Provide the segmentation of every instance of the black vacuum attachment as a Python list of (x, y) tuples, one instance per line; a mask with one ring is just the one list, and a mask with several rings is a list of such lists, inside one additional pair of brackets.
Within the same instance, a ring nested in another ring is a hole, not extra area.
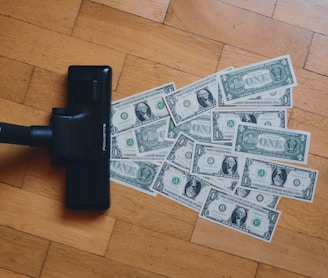
[(58, 166), (64, 166), (66, 170), (66, 209), (97, 209), (101, 210), (108, 209), (110, 204), (109, 173), (110, 131), (109, 114), (111, 95), (111, 85), (112, 69), (107, 66), (70, 66), (68, 70), (68, 108), (53, 108), (51, 122), (49, 127), (37, 126), (26, 127), (3, 123), (0, 123), (0, 142), (5, 143), (27, 145), (39, 147), (48, 147), (52, 158), (52, 164)]

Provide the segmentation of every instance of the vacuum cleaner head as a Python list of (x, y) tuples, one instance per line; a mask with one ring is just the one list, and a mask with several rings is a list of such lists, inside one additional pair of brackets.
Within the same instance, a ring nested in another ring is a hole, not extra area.
[(110, 140), (109, 123), (111, 92), (111, 83), (112, 71), (109, 66), (70, 66), (68, 70), (68, 108), (53, 108), (50, 127), (42, 127), (38, 126), (24, 127), (0, 122), (0, 142), (36, 146), (47, 146), (50, 150), (53, 165), (64, 166), (66, 170), (66, 208), (71, 209), (97, 209), (101, 210), (108, 209), (110, 204), (109, 172)]

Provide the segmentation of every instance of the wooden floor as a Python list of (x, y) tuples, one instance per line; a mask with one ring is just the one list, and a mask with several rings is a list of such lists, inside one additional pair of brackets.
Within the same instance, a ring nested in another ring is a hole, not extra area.
[(64, 209), (65, 174), (62, 168), (52, 168), (47, 150), (11, 145), (0, 145), (0, 277), (250, 277), (328, 277), (328, 33), (328, 0), (137, 0), (53, 0), (0, 0), (0, 121), (26, 125), (48, 125), (52, 107), (66, 106), (67, 69), (70, 64), (107, 64), (113, 68), (113, 101), (171, 81), (179, 88), (228, 66), (240, 66), (290, 53), (299, 84), (294, 90), (294, 107), (289, 114), (288, 127), (312, 132), (308, 167), (320, 170), (314, 202), (310, 204), (290, 199), (282, 199), (278, 208), (282, 213), (278, 227), (271, 243), (266, 243), (198, 218), (196, 213), (161, 196), (152, 197), (115, 183), (111, 183), (111, 208), (104, 213), (68, 211)]

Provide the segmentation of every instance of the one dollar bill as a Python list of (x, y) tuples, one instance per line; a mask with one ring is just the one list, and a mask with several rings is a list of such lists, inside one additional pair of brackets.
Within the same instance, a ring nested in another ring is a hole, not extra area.
[(135, 128), (147, 123), (153, 122), (164, 118), (169, 115), (162, 98), (164, 95), (169, 93), (175, 90), (175, 86), (173, 82), (151, 89), (129, 97), (116, 101), (111, 103), (111, 134), (113, 135), (127, 131), (133, 128)]
[(266, 92), (277, 91), (293, 87), (297, 85), (297, 82), (289, 54), (284, 56), (278, 57), (273, 59), (250, 65), (226, 72), (222, 73), (218, 75), (218, 81), (223, 98), (224, 103), (228, 104), (258, 96)]
[(232, 146), (233, 152), (246, 155), (253, 155), (272, 158), (283, 161), (303, 164), (307, 163), (310, 141), (310, 133), (304, 131), (288, 129), (259, 126), (258, 125), (243, 123), (239, 123), (235, 132)]
[(164, 161), (154, 181), (151, 189), (160, 194), (185, 206), (190, 208), (198, 213), (207, 195), (210, 184), (206, 181), (200, 178), (201, 177), (191, 176), (189, 172), (170, 163), (166, 161)]
[(252, 203), (254, 203), (260, 206), (275, 209), (278, 205), (280, 200), (280, 196), (269, 193), (265, 193), (260, 191), (248, 189), (243, 187), (237, 187), (235, 191), (234, 190), (234, 194), (241, 198), (243, 198)]
[(213, 110), (211, 114), (211, 120), (212, 126), (211, 130), (212, 134), (212, 143), (218, 143), (224, 141), (232, 141), (235, 130), (236, 124), (240, 122), (254, 123), (255, 124), (276, 127), (285, 128), (287, 125), (287, 113), (286, 109), (274, 109), (258, 110), (254, 109), (252, 110), (235, 110), (227, 111), (217, 110)]
[(259, 96), (239, 101), (232, 104), (227, 104), (223, 102), (223, 97), (220, 88), (218, 94), (218, 106), (220, 109), (249, 108), (293, 108), (293, 99), (292, 88), (288, 88), (286, 89), (269, 92), (264, 92)]
[(137, 153), (140, 155), (147, 155), (156, 153), (161, 152), (167, 152), (173, 143), (165, 140), (165, 129), (168, 121), (168, 117), (164, 118), (164, 119), (144, 125), (133, 130), (133, 134), (135, 139)]
[(214, 74), (209, 76), (166, 95), (163, 98), (174, 123), (177, 126), (192, 119), (209, 110), (217, 106), (217, 94), (218, 96), (217, 78), (216, 74)]
[(194, 143), (195, 141), (184, 133), (180, 133), (176, 140), (173, 144), (171, 149), (168, 153), (166, 160), (172, 164), (181, 168), (182, 168), (187, 171), (190, 172), (190, 170), (192, 155)]
[(121, 133), (111, 137), (111, 147), (110, 160), (143, 160), (160, 161), (164, 160), (167, 155), (166, 148), (164, 151), (160, 151), (141, 156), (142, 155), (138, 155), (136, 142), (134, 136), (133, 131), (126, 131), (128, 132)]
[(151, 188), (154, 179), (160, 167), (160, 164), (155, 162), (131, 161), (110, 161), (110, 180), (114, 181), (126, 186), (150, 195), (155, 196), (156, 194)]
[(200, 143), (195, 143), (193, 153), (191, 167), (191, 174), (198, 175), (203, 175), (207, 176), (227, 178), (236, 180), (240, 179), (244, 165), (244, 155), (233, 155), (231, 152), (231, 148), (229, 147), (218, 145), (212, 145)]
[(248, 157), (246, 159), (244, 171), (242, 176), (240, 186), (246, 189), (252, 189), (285, 197), (308, 202), (312, 202), (314, 196), (318, 175), (318, 170), (311, 169), (285, 164)]
[(280, 216), (280, 212), (269, 208), (259, 206), (248, 201), (215, 188), (210, 188), (205, 202), (199, 213), (200, 217), (210, 221), (238, 231), (261, 240), (268, 242), (270, 242), (272, 238)]
[(200, 142), (210, 143), (211, 141), (211, 119), (210, 112), (207, 112), (182, 124), (178, 126), (175, 126), (173, 120), (170, 119), (166, 131), (167, 140), (172, 140), (176, 139), (180, 132), (183, 132), (194, 139)]

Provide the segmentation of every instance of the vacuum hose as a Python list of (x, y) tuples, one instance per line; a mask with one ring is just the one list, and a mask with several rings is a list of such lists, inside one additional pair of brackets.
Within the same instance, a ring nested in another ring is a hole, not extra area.
[(0, 143), (6, 143), (23, 145), (27, 145), (35, 147), (49, 147), (51, 144), (53, 133), (51, 127), (41, 126), (32, 126), (28, 127), (5, 123), (0, 122)]

